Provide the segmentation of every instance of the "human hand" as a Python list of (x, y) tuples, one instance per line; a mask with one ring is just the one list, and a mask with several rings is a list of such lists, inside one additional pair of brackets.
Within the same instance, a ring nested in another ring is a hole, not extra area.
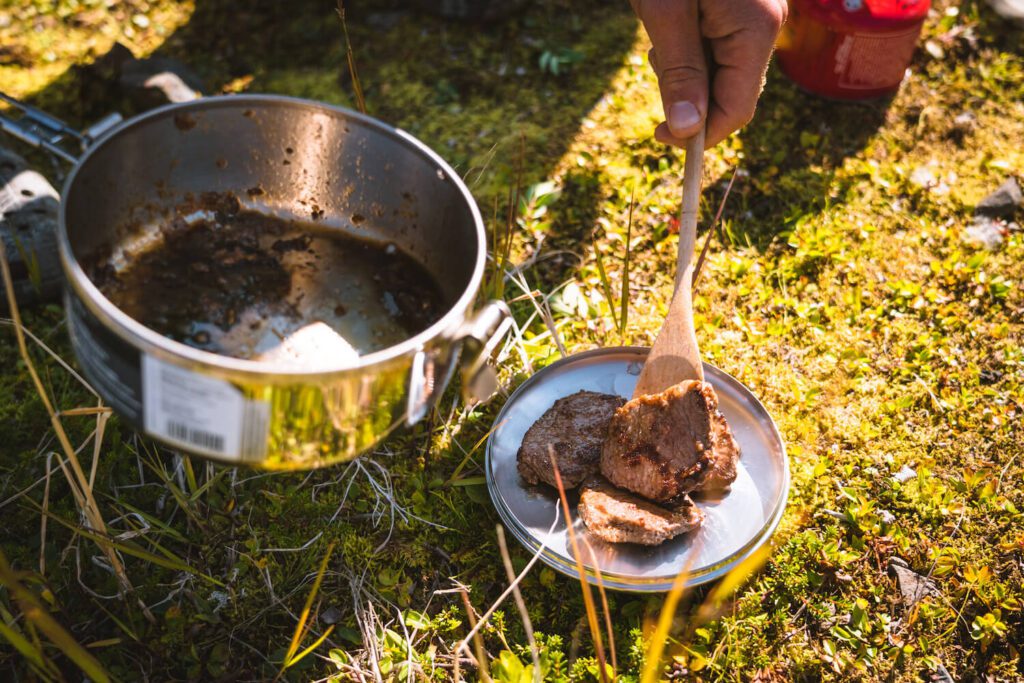
[[(681, 147), (706, 123), (706, 147), (711, 147), (746, 124), (753, 116), (775, 40), (787, 15), (787, 0), (631, 0), (634, 10), (644, 24), (653, 44), (649, 59), (658, 78), (666, 120), (655, 129), (656, 140)], [(710, 60), (705, 55), (705, 43), (710, 49)]]

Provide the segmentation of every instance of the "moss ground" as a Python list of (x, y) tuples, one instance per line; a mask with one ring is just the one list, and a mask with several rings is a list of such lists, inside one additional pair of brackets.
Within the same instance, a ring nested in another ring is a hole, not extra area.
[[(998, 248), (989, 252), (965, 240), (974, 204), (1007, 177), (1024, 173), (1024, 35), (996, 18), (983, 2), (936, 3), (910, 77), (892, 101), (841, 105), (805, 95), (773, 70), (755, 121), (707, 155), (705, 227), (734, 168), (742, 169), (696, 296), (698, 337), (706, 358), (747, 384), (774, 416), (789, 447), (793, 477), (789, 504), (768, 562), (699, 630), (686, 629), (707, 591), (689, 594), (677, 618), (666, 676), (699, 680), (918, 680), (946, 669), (957, 680), (1020, 680), (1024, 675), (1024, 481), (1024, 232), (1010, 228)], [(452, 649), (469, 628), (462, 600), (446, 590), (463, 583), (477, 612), (483, 612), (506, 586), (477, 445), (503, 400), (467, 412), (451, 393), (426, 424), (395, 438), (358, 464), (315, 473), (263, 476), (177, 459), (109, 421), (94, 485), (104, 515), (116, 533), (138, 532), (130, 540), (167, 561), (124, 556), (134, 593), (123, 599), (95, 544), (70, 530), (80, 522), (59, 469), (50, 480), (45, 540), (39, 511), (55, 437), (14, 345), (10, 325), (0, 328), (0, 546), (21, 580), (108, 672), (123, 680), (265, 680), (277, 674), (321, 561), (334, 543), (303, 647), (334, 626), (321, 646), (283, 673), (287, 681), (372, 676), (450, 678)], [(407, 129), (448, 158), (470, 182), (485, 215), (504, 214), (509, 188), (518, 178), (531, 193), (513, 233), (511, 252), (529, 287), (544, 292), (568, 350), (652, 341), (670, 294), (681, 156), (650, 139), (659, 108), (641, 33), (625, 2), (551, 1), (495, 26), (464, 26), (406, 12), (395, 3), (351, 3), (350, 34), (370, 113)], [(330, 2), (39, 0), (0, 4), (0, 88), (81, 125), (114, 108), (133, 109), (88, 66), (119, 41), (136, 53), (181, 58), (204, 78), (208, 92), (267, 91), (353, 104), (339, 25)], [(551, 679), (594, 680), (598, 675), (578, 584), (539, 566), (521, 584), (539, 639), (545, 673)], [(16, 680), (42, 677), (39, 666), (7, 644), (17, 634), (70, 678), (79, 677), (62, 648), (34, 635), (26, 607), (0, 588), (0, 671)], [(609, 595), (622, 680), (638, 677), (644, 632), (657, 617), (663, 598)], [(511, 602), (496, 613), (483, 641), (496, 680), (530, 680), (524, 629)], [(621, 291), (630, 197), (635, 195), (628, 326), (618, 330), (597, 269), (595, 249), (602, 253), (613, 292)], [(44, 383), (59, 408), (93, 405), (93, 398), (63, 367), (35, 348)], [(892, 557), (933, 578), (937, 590), (909, 610), (887, 568)], [(59, 306), (28, 312), (25, 324), (64, 358), (72, 360)], [(558, 358), (557, 344), (542, 322), (532, 320), (521, 342), (535, 369)], [(516, 352), (502, 365), (506, 394), (528, 375)], [(95, 417), (64, 418), (76, 445), (90, 438)], [(514, 312), (525, 325), (533, 306), (519, 301)], [(924, 166), (940, 186), (918, 184)], [(530, 558), (513, 547), (517, 569)]]

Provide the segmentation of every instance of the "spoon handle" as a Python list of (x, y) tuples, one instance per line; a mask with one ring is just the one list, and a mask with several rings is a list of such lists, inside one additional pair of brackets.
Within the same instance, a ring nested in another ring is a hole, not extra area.
[(704, 375), (694, 328), (691, 290), (694, 264), (693, 260), (702, 176), (705, 134), (703, 130), (686, 142), (678, 258), (674, 292), (667, 316), (644, 365), (633, 394), (634, 398), (663, 391), (673, 385), (688, 379), (704, 380)]
[(699, 133), (687, 141), (685, 148), (686, 155), (684, 167), (683, 186), (677, 261), (677, 269), (675, 282), (677, 292), (684, 274), (692, 278), (696, 237), (704, 158), (705, 131), (702, 127)]

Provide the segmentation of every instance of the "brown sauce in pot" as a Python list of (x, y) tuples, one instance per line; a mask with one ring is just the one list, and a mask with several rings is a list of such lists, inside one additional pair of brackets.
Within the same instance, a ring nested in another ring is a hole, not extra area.
[(446, 307), (437, 283), (417, 261), (393, 245), (358, 240), (337, 230), (240, 209), (237, 201), (219, 194), (203, 202), (199, 211), (179, 216), (160, 226), (158, 238), (137, 253), (125, 253), (120, 258), (97, 258), (86, 264), (91, 280), (115, 306), (150, 329), (192, 347), (239, 358), (251, 358), (265, 352), (302, 327), (318, 321), (325, 323), (362, 355), (392, 346), (426, 329), (444, 314)]

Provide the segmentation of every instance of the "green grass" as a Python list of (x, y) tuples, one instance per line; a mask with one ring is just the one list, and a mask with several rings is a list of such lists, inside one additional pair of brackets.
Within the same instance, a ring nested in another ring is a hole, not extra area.
[[(793, 474), (789, 505), (765, 567), (695, 629), (708, 588), (685, 597), (666, 649), (674, 674), (701, 680), (916, 680), (943, 665), (956, 679), (1020, 680), (1024, 545), (1024, 233), (1010, 230), (998, 251), (984, 252), (963, 242), (974, 204), (1009, 175), (1024, 175), (1024, 40), (978, 2), (966, 2), (955, 15), (941, 2), (925, 33), (943, 49), (942, 59), (919, 50), (911, 78), (891, 102), (841, 105), (806, 96), (773, 70), (755, 122), (707, 155), (705, 228), (736, 165), (741, 169), (695, 296), (698, 336), (705, 358), (739, 378), (766, 404), (787, 441)], [(57, 443), (6, 325), (0, 329), (0, 502), (29, 489), (1, 510), (0, 545), (18, 582), (0, 589), (0, 677), (80, 676), (70, 652), (33, 625), (22, 589), (70, 636), (111, 675), (122, 680), (239, 680), (355, 678), (451, 677), (453, 652), (471, 627), (456, 585), (463, 585), (478, 616), (508, 587), (477, 449), (503, 400), (470, 411), (454, 406), (453, 390), (431, 418), (356, 464), (313, 473), (265, 476), (179, 460), (131, 434), (115, 417), (108, 422), (94, 492), (112, 533), (137, 553), (121, 553), (134, 590), (123, 597), (94, 540), (71, 529), (81, 521), (59, 468), (50, 477), (46, 536), (41, 532), (45, 466)], [(417, 134), (466, 176), (495, 235), (505, 235), (510, 187), (520, 183), (523, 196), (508, 258), (523, 269), (524, 285), (545, 295), (559, 339), (572, 351), (620, 343), (622, 330), (637, 345), (652, 341), (671, 291), (682, 156), (650, 139), (660, 106), (628, 3), (555, 0), (495, 26), (467, 28), (420, 16), (401, 16), (387, 29), (362, 6), (347, 7), (349, 31), (369, 112)], [(209, 90), (273, 91), (354, 105), (334, 3), (119, 2), (4, 4), (0, 45), (18, 45), (18, 59), (0, 66), (0, 86), (80, 125), (126, 103), (80, 68), (120, 39), (137, 51), (184, 59), (206, 80)], [(579, 584), (537, 564), (520, 583), (548, 680), (598, 680)], [(637, 681), (664, 598), (609, 593), (620, 678)], [(532, 680), (532, 661), (521, 620), (510, 599), (481, 631), (491, 673), (498, 681)], [(558, 358), (557, 340), (529, 300), (513, 304), (534, 369)], [(59, 410), (95, 404), (67, 371), (36, 348), (34, 359)], [(894, 556), (933, 578), (939, 591), (908, 610), (886, 568)], [(60, 308), (28, 312), (25, 325), (66, 359), (71, 358)], [(63, 420), (75, 446), (88, 440), (97, 418), (88, 414)], [(949, 192), (926, 190), (909, 180), (915, 168), (930, 163)], [(527, 376), (517, 351), (502, 366), (508, 391)], [(628, 318), (620, 309), (628, 240)], [(513, 546), (512, 569), (521, 571), (530, 558)], [(917, 475), (901, 483), (892, 476), (906, 466)], [(976, 117), (972, 126), (954, 123), (964, 111)], [(476, 676), (464, 652), (462, 674)], [(523, 293), (506, 281), (507, 299)]]

